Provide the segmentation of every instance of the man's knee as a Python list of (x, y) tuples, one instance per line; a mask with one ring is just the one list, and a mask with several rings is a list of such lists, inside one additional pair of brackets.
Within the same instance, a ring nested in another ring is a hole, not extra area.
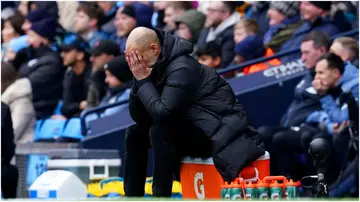
[(286, 132), (283, 131), (279, 132), (278, 132), (273, 135), (272, 140), (272, 144), (277, 146), (274, 147), (280, 147), (284, 144), (286, 144), (286, 142), (284, 142), (285, 138), (284, 138), (287, 134)]
[(272, 135), (273, 130), (271, 126), (264, 125), (264, 126), (259, 127), (257, 130), (261, 136), (264, 142), (265, 141), (266, 141), (271, 138), (273, 134)]

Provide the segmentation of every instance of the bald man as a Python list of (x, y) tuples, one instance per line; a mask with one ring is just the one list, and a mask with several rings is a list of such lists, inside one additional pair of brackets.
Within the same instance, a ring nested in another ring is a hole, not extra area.
[(201, 158), (212, 157), (217, 169), (225, 181), (232, 181), (246, 165), (264, 154), (264, 146), (257, 131), (249, 125), (244, 110), (238, 102), (229, 84), (212, 69), (202, 65), (189, 55), (193, 50), (193, 45), (188, 41), (158, 30), (154, 31), (140, 26), (131, 32), (126, 43), (126, 58), (134, 77), (134, 83), (131, 90), (129, 108), (131, 116), (136, 123), (127, 129), (125, 136), (124, 181), (126, 196), (144, 196), (144, 186), (147, 166), (148, 148), (152, 147), (154, 164), (153, 177), (153, 195), (157, 197), (171, 197), (173, 174), (178, 176), (180, 160), (183, 156), (203, 157)]

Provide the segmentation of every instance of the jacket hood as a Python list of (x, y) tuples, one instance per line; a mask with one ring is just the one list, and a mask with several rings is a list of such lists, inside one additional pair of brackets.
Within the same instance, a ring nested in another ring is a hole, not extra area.
[(353, 65), (349, 62), (345, 62), (345, 69), (344, 73), (341, 78), (339, 82), (339, 85), (341, 85), (343, 89), (347, 91), (351, 89), (354, 84), (359, 82), (359, 70)]
[(155, 30), (160, 40), (161, 46), (161, 52), (157, 62), (156, 62), (154, 66), (163, 66), (167, 64), (179, 56), (183, 55), (187, 55), (192, 53), (194, 48), (191, 42), (188, 41), (179, 37), (175, 36), (163, 31), (156, 29), (158, 30)]
[(192, 41), (195, 42), (197, 41), (204, 26), (206, 20), (206, 16), (200, 12), (194, 9), (190, 9), (192, 10), (187, 11), (182, 15), (175, 19), (175, 22), (178, 24), (183, 23), (188, 26), (192, 34)]
[(31, 101), (32, 99), (32, 90), (30, 81), (26, 78), (22, 78), (17, 80), (6, 89), (2, 95), (2, 98), (1, 98), (4, 103), (9, 104), (14, 101), (21, 98), (25, 97), (30, 99)]

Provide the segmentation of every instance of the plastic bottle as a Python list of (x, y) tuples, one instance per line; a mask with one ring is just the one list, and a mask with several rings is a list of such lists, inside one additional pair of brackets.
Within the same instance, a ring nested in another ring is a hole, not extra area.
[(299, 193), (300, 181), (295, 182), (291, 179), (289, 179), (291, 180), (286, 183), (285, 184), (285, 198), (288, 199), (294, 199), (299, 197)]
[(246, 200), (253, 200), (257, 198), (257, 184), (254, 184), (250, 181), (249, 183), (245, 184), (245, 194)]
[(236, 180), (232, 185), (233, 185), (230, 190), (230, 199), (233, 200), (242, 200), (243, 198), (242, 186), (239, 182), (239, 181)]
[(269, 185), (270, 189), (270, 199), (273, 200), (280, 200), (283, 196), (282, 191), (283, 193), (283, 184), (278, 183), (278, 181), (276, 180), (274, 181)]
[(260, 180), (257, 184), (257, 197), (261, 200), (265, 200), (269, 199), (269, 183), (264, 182)]

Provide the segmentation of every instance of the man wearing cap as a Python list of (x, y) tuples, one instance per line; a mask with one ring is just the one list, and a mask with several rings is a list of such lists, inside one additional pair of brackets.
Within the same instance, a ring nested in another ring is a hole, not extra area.
[(265, 34), (263, 40), (265, 47), (270, 48), (275, 52), (278, 52), (282, 44), (288, 40), (292, 35), (295, 30), (300, 26), (301, 22), (299, 9), (300, 7), (300, 2), (294, 1), (274, 1), (270, 3), (270, 7), (267, 13), (269, 17), (269, 28)]
[(116, 15), (114, 23), (116, 28), (116, 33), (110, 38), (113, 40), (117, 43), (120, 49), (120, 52), (124, 52), (127, 38), (130, 33), (135, 27), (140, 26), (151, 27), (151, 19), (153, 12), (152, 8), (144, 4), (139, 2), (136, 2), (129, 5), (126, 5), (122, 8), (118, 9)]
[(63, 93), (63, 106), (61, 110), (62, 114), (67, 118), (69, 118), (80, 115), (80, 112), (86, 108), (85, 104), (89, 85), (89, 81), (91, 74), (91, 64), (89, 61), (88, 49), (89, 47), (87, 43), (80, 37), (76, 35), (70, 35), (65, 38), (64, 43), (60, 45), (61, 55), (63, 59), (63, 64), (65, 67), (69, 67), (65, 75), (63, 86), (64, 86)]
[(29, 58), (24, 64), (20, 66), (20, 75), (29, 79), (32, 87), (33, 95), (33, 101), (37, 117), (38, 118), (46, 118), (52, 114), (56, 106), (62, 95), (62, 83), (65, 70), (62, 65), (60, 54), (51, 49), (51, 43), (55, 36), (55, 30), (57, 23), (55, 19), (49, 18), (33, 23), (28, 33), (27, 43), (30, 45), (29, 52)]
[[(332, 2), (328, 1), (302, 1), (300, 7), (301, 18), (304, 22), (300, 26), (292, 35), (292, 37), (288, 40), (281, 46), (280, 51), (286, 51), (300, 47), (302, 41), (307, 34), (313, 31), (321, 31), (326, 33), (330, 37), (335, 35), (339, 33), (339, 29), (334, 25), (329, 16), (329, 11), (331, 10), (331, 6)], [(300, 58), (300, 51), (299, 53), (286, 56), (282, 58), (282, 62), (285, 63), (293, 61)]]
[(118, 45), (114, 41), (110, 40), (101, 40), (90, 50), (92, 66), (92, 72), (93, 72), (91, 77), (90, 84), (87, 97), (87, 102), (83, 104), (86, 105), (86, 108), (90, 108), (98, 106), (100, 102), (105, 95), (106, 94), (107, 86), (105, 82), (105, 73), (103, 68), (105, 64), (112, 60), (117, 56), (121, 54)]

